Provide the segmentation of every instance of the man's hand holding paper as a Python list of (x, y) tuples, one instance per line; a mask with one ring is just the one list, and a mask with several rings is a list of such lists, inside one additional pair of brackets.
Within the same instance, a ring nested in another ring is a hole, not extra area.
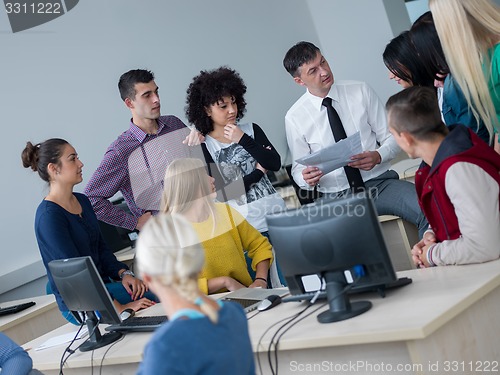
[[(361, 142), (360, 133), (358, 132), (334, 144), (304, 157), (297, 159), (296, 162), (303, 165), (317, 167), (322, 173), (324, 175), (332, 171), (347, 165), (366, 170), (371, 169), (377, 162), (373, 164), (375, 160), (380, 160), (380, 156), (377, 151), (363, 152)], [(370, 169), (364, 169), (369, 167), (371, 165)], [(376, 152), (376, 155), (371, 154)]]
[(351, 161), (348, 166), (359, 169), (367, 171), (373, 169), (373, 167), (381, 162), (381, 157), (378, 151), (365, 151), (359, 154), (351, 156)]
[(321, 170), (314, 166), (309, 166), (302, 170), (302, 175), (305, 182), (310, 186), (316, 186), (323, 175), (323, 173)]

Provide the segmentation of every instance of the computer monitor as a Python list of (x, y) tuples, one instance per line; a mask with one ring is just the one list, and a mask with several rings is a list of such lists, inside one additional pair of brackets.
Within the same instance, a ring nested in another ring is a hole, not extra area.
[[(116, 252), (124, 249), (128, 247), (134, 247), (138, 234), (138, 230), (131, 230), (117, 226), (111, 225), (102, 221), (99, 221), (100, 230), (104, 240), (112, 252)], [(118, 207), (128, 213), (131, 213), (129, 208), (123, 197), (112, 202), (114, 206)]]
[(288, 284), (291, 294), (305, 293), (302, 277), (316, 274), (326, 282), (326, 293), (330, 309), (317, 316), (320, 322), (325, 323), (347, 319), (363, 313), (371, 308), (371, 303), (367, 301), (350, 302), (346, 288), (351, 282), (353, 287), (369, 287), (394, 282), (396, 277), (384, 240), (375, 207), (370, 197), (364, 194), (356, 194), (346, 198), (331, 200), (321, 200), (314, 204), (304, 206), (298, 209), (273, 214), (266, 217), (270, 236), (279, 264)]
[(98, 327), (98, 323), (113, 324), (119, 324), (121, 320), (117, 312), (110, 296), (97, 270), (91, 257), (81, 257), (51, 261), (48, 265), (54, 281), (61, 295), (64, 302), (70, 311), (77, 317), (86, 316), (86, 323), (89, 334), (89, 338), (84, 344), (80, 346), (80, 351), (89, 351), (109, 344), (120, 338), (122, 334), (118, 332), (110, 332), (102, 336)]

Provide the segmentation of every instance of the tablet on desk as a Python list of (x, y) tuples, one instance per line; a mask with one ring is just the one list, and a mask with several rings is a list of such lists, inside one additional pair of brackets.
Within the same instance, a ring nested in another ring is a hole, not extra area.
[(261, 301), (272, 295), (278, 295), (282, 297), (290, 293), (287, 288), (270, 289), (254, 288), (242, 288), (235, 291), (229, 293), (222, 298), (223, 301), (232, 301), (240, 304), (246, 313), (256, 310)]

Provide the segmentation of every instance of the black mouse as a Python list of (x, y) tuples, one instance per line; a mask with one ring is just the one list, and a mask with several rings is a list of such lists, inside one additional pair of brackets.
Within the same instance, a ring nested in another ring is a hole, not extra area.
[(264, 311), (268, 310), (281, 303), (282, 301), (281, 297), (278, 295), (270, 295), (265, 299), (260, 302), (257, 308), (257, 310), (262, 311)]
[(135, 315), (135, 311), (133, 309), (129, 308), (128, 308), (124, 310), (123, 310), (120, 315), (121, 320), (123, 321), (129, 318), (134, 316)]

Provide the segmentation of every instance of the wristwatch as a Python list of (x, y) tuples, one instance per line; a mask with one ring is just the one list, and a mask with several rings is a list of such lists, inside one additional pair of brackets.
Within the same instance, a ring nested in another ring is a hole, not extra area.
[(120, 274), (120, 279), (123, 279), (124, 276), (129, 275), (133, 277), (135, 277), (135, 274), (130, 270), (126, 270)]

